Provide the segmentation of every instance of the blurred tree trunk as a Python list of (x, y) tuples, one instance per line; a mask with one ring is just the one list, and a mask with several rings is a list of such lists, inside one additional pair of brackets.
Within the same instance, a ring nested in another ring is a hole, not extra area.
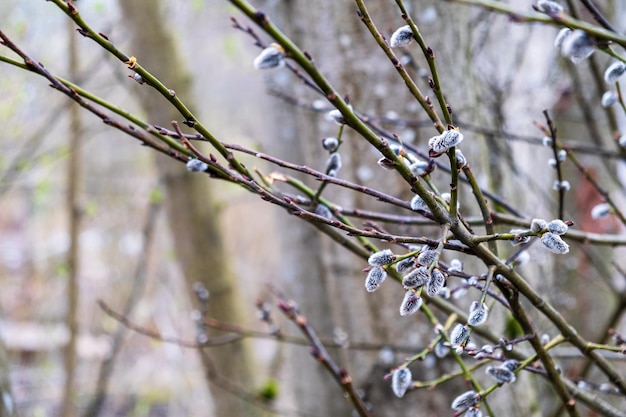
[[(225, 252), (222, 233), (219, 227), (220, 214), (218, 204), (211, 186), (216, 186), (206, 176), (187, 173), (185, 167), (164, 157), (157, 157), (157, 166), (165, 181), (167, 194), (165, 204), (178, 258), (191, 293), (195, 282), (201, 282), (211, 294), (206, 315), (232, 323), (245, 323), (242, 307), (245, 300), (240, 294), (238, 283), (230, 269), (229, 258)], [(177, 92), (191, 108), (191, 85), (185, 62), (181, 60), (170, 32), (167, 19), (160, 14), (159, 2), (147, 0), (119, 1), (119, 3), (129, 28), (133, 30), (131, 49), (139, 62)], [(233, 383), (248, 387), (254, 384), (252, 361), (247, 343), (239, 342), (225, 346), (207, 349), (201, 352), (215, 407), (215, 416), (232, 417), (255, 415), (255, 410), (247, 403), (212, 383), (215, 372)], [(143, 106), (150, 122), (167, 126), (174, 120), (180, 120), (180, 115), (153, 90), (145, 86), (139, 88)]]
[[(532, 115), (520, 115), (518, 108), (521, 101), (531, 96), (533, 106), (550, 104), (551, 92), (537, 94), (537, 89), (546, 87), (544, 79), (531, 86), (517, 86), (512, 80), (527, 68), (538, 63), (522, 60), (532, 49), (527, 45), (532, 35), (517, 34), (506, 24), (488, 21), (478, 25), (477, 13), (448, 3), (411, 1), (413, 16), (436, 55), (444, 92), (456, 119), (487, 127), (498, 127), (514, 118), (515, 126), (531, 126)], [(289, 231), (279, 236), (284, 263), (281, 278), (285, 289), (300, 305), (302, 311), (323, 336), (331, 337), (338, 327), (346, 332), (351, 340), (416, 346), (416, 351), (429, 343), (433, 333), (423, 317), (403, 318), (396, 312), (404, 294), (396, 285), (384, 286), (374, 294), (367, 294), (363, 287), (365, 263), (320, 235), (310, 226), (279, 213), (281, 229)], [(384, 116), (391, 110), (402, 119), (426, 120), (392, 66), (357, 16), (355, 2), (304, 1), (265, 1), (259, 4), (289, 37), (314, 57), (316, 64), (342, 94), (348, 94), (357, 111)], [(401, 400), (395, 398), (383, 376), (407, 355), (397, 352), (393, 363), (382, 363), (377, 352), (330, 352), (341, 360), (375, 407), (374, 416), (414, 416), (417, 410), (435, 412), (449, 408), (449, 392), (437, 390), (409, 395)], [(269, 152), (290, 161), (323, 170), (327, 156), (320, 144), (321, 138), (336, 135), (337, 126), (318, 114), (270, 98), (274, 112), (274, 130), (269, 136), (276, 140), (267, 144)], [(347, 404), (336, 386), (303, 348), (290, 348), (289, 368), (293, 370), (293, 394), (301, 411), (329, 415), (346, 415)], [(410, 200), (409, 190), (391, 173), (378, 169), (375, 163), (379, 156), (347, 128), (341, 152), (345, 166), (338, 177), (360, 182)], [(462, 146), (484, 186), (495, 180), (498, 192), (512, 189), (512, 173), (501, 169), (488, 173), (495, 167), (506, 167), (505, 161), (513, 157), (514, 149), (504, 141), (471, 134), (472, 146)], [(395, 29), (405, 24), (393, 3), (369, 1), (367, 6), (378, 28), (388, 38)], [(268, 74), (269, 85), (291, 95), (311, 100), (322, 99), (283, 69)], [(375, 208), (377, 203), (350, 192), (336, 192), (329, 186), (323, 194), (344, 207)], [(411, 130), (400, 126), (388, 126), (407, 142), (425, 148), (427, 139), (437, 133), (427, 121), (424, 129)], [(442, 370), (417, 364), (420, 381), (435, 377)], [(533, 391), (520, 382), (519, 403), (533, 404)], [(407, 50), (418, 67), (428, 68), (416, 45)], [(432, 91), (413, 69), (412, 75), (424, 93), (433, 97)], [(489, 47), (507, 46), (507, 56), (503, 59), (501, 49), (488, 56)], [(436, 176), (442, 190), (447, 188), (446, 176)], [(415, 229), (406, 227), (397, 229), (407, 234), (416, 233)], [(461, 198), (474, 199), (470, 192), (462, 192)], [(539, 43), (543, 55), (549, 47)], [(432, 228), (429, 233), (437, 237), (438, 231)], [(530, 201), (516, 201), (528, 207)], [(505, 407), (510, 412), (515, 403)], [(404, 51), (395, 50), (399, 58)], [(312, 181), (308, 184), (314, 188), (318, 185)]]

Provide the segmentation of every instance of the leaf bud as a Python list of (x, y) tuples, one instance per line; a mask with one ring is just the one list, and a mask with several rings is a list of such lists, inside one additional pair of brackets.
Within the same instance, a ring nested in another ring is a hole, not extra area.
[(410, 206), (412, 210), (417, 211), (429, 211), (429, 209), (427, 205), (423, 199), (418, 195), (416, 195), (411, 199), (410, 204)]
[(428, 246), (424, 246), (424, 248), (419, 254), (417, 258), (417, 262), (421, 265), (428, 266), (437, 260), (439, 255), (437, 251), (428, 248)]
[(417, 176), (418, 177), (422, 176), (428, 173), (430, 165), (429, 162), (419, 160), (409, 165), (409, 169), (413, 175)]

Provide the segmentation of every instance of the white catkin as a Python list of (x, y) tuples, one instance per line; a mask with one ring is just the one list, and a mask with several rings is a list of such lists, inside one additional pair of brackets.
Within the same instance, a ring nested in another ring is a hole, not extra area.
[(253, 65), (255, 69), (267, 69), (280, 67), (284, 65), (284, 54), (282, 51), (282, 47), (273, 44), (265, 49), (254, 59)]
[(416, 294), (413, 291), (410, 290), (406, 291), (402, 302), (400, 306), (399, 311), (401, 316), (406, 316), (411, 315), (418, 311), (422, 304), (422, 299)]
[(540, 11), (549, 15), (555, 14), (564, 11), (563, 6), (562, 6), (558, 3), (554, 1), (548, 0), (539, 0), (537, 3), (537, 9)]
[(617, 103), (618, 102), (618, 98), (616, 94), (612, 91), (607, 91), (602, 95), (601, 102), (602, 107), (606, 108), (611, 106)]
[(464, 393), (456, 397), (451, 404), (451, 408), (456, 411), (463, 411), (478, 404), (480, 400), (480, 395), (475, 391), (471, 390)]
[(532, 219), (530, 229), (533, 232), (538, 233), (547, 228), (547, 221), (543, 219), (534, 218), (536, 219)]
[(413, 257), (403, 259), (395, 264), (395, 268), (398, 273), (403, 274), (408, 273), (416, 268), (415, 262), (415, 258)]
[(601, 203), (593, 207), (591, 211), (591, 215), (592, 219), (597, 219), (607, 217), (610, 212), (611, 208), (609, 204), (605, 203)]
[(203, 172), (207, 170), (209, 165), (205, 163), (199, 160), (200, 159), (193, 158), (188, 161), (186, 165), (188, 171), (191, 172)]
[(469, 328), (459, 323), (455, 325), (455, 326), (450, 333), (450, 343), (452, 348), (456, 348), (460, 346), (468, 339), (469, 335)]
[(405, 289), (417, 288), (426, 284), (430, 278), (430, 274), (425, 266), (421, 266), (415, 269), (403, 277), (403, 285)]
[(384, 281), (386, 279), (387, 275), (386, 271), (380, 267), (373, 267), (368, 273), (365, 282), (366, 291), (371, 292), (376, 291)]
[(555, 234), (560, 235), (566, 234), (568, 230), (568, 226), (566, 223), (559, 219), (555, 219), (555, 220), (550, 221), (547, 226), (548, 231)]
[(393, 48), (406, 45), (410, 43), (413, 39), (413, 33), (409, 25), (405, 25), (397, 29), (392, 35), (390, 39), (390, 46)]
[(430, 278), (426, 284), (426, 290), (428, 295), (432, 297), (436, 296), (445, 285), (446, 280), (444, 275), (439, 269), (435, 268), (431, 273)]
[(486, 303), (480, 303), (474, 300), (470, 307), (468, 318), (468, 325), (473, 326), (478, 326), (486, 322), (488, 315), (489, 310)]
[(605, 70), (604, 77), (605, 82), (611, 84), (616, 82), (626, 74), (626, 64), (620, 61), (618, 61), (613, 63)]
[(410, 387), (412, 383), (412, 376), (411, 371), (407, 368), (401, 368), (396, 370), (395, 370), (392, 376), (392, 380), (391, 384), (392, 390), (397, 397), (402, 398)]
[(505, 367), (498, 367), (488, 366), (486, 369), (486, 373), (498, 382), (501, 383), (513, 383), (516, 379), (516, 375), (512, 371)]
[(368, 259), (369, 265), (374, 266), (384, 266), (393, 263), (396, 257), (390, 249), (386, 249), (372, 254)]
[(562, 28), (558, 33), (554, 41), (554, 46), (559, 49), (562, 45), (566, 37), (572, 33), (571, 29), (567, 28)]
[(595, 50), (594, 43), (590, 36), (583, 30), (577, 29), (564, 39), (561, 48), (561, 54), (576, 64), (591, 56)]
[(541, 241), (544, 247), (545, 247), (554, 253), (559, 254), (567, 254), (569, 251), (569, 245), (561, 239), (559, 235), (548, 232), (541, 237)]

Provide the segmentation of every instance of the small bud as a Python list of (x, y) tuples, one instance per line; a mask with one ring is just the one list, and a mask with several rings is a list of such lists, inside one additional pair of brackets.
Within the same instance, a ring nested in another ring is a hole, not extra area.
[(446, 281), (445, 275), (436, 267), (431, 273), (430, 278), (426, 284), (426, 290), (428, 295), (432, 297), (436, 296), (445, 285)]
[(469, 327), (468, 327), (459, 323), (455, 325), (455, 326), (450, 333), (450, 343), (452, 348), (456, 348), (460, 346), (468, 340), (470, 332)]
[(605, 82), (611, 84), (616, 82), (626, 74), (626, 64), (620, 61), (617, 61), (610, 65), (606, 70), (604, 74), (604, 78)]
[[(327, 117), (328, 119), (333, 121), (337, 124), (339, 125), (343, 125), (347, 123), (342, 113), (337, 109), (333, 109), (327, 113)], [(352, 106), (348, 105), (349, 109), (352, 110)]]
[(562, 45), (566, 37), (572, 32), (571, 29), (567, 28), (562, 28), (558, 33), (554, 41), (554, 46), (559, 49)]
[(618, 141), (618, 145), (623, 148), (626, 148), (626, 135), (623, 135), (619, 137)]
[(539, 0), (536, 6), (538, 10), (539, 11), (544, 13), (550, 15), (556, 14), (561, 12), (565, 9), (559, 4), (553, 1), (547, 0)]
[(452, 259), (450, 262), (448, 270), (448, 273), (455, 272), (459, 272), (463, 271), (463, 263), (458, 259)]
[(423, 199), (418, 195), (416, 195), (411, 199), (410, 204), (410, 206), (412, 210), (417, 211), (429, 211), (429, 209), (427, 205)]
[(285, 61), (284, 60), (285, 55), (284, 50), (280, 45), (273, 43), (268, 47), (264, 49), (254, 60), (253, 65), (255, 69), (267, 69), (279, 67), (284, 65)]
[(407, 290), (405, 294), (399, 310), (401, 316), (406, 316), (411, 315), (418, 311), (422, 304), (422, 299), (415, 293), (411, 290)]
[(487, 354), (493, 354), (494, 350), (493, 346), (491, 345), (484, 345), (481, 347), (481, 351)]
[(483, 415), (482, 411), (478, 408), (469, 408), (465, 414), (464, 417), (483, 417)]
[(531, 221), (530, 231), (537, 233), (547, 228), (547, 223), (545, 220), (536, 218)]
[(544, 345), (548, 343), (549, 343), (550, 339), (551, 339), (549, 334), (545, 333), (541, 335), (540, 341), (542, 345)]
[(548, 231), (555, 234), (560, 235), (567, 233), (568, 229), (568, 225), (564, 222), (562, 220), (556, 219), (551, 221), (550, 221), (547, 226)]
[(318, 204), (315, 209), (315, 214), (316, 214), (330, 220), (334, 217), (332, 213), (328, 207), (322, 204)]
[(373, 267), (369, 271), (365, 281), (365, 287), (368, 292), (373, 292), (377, 290), (387, 277), (387, 273), (384, 268), (378, 267)]
[(322, 145), (324, 149), (330, 152), (335, 152), (339, 146), (339, 142), (337, 138), (333, 137), (329, 137), (322, 139)]
[(405, 25), (396, 30), (392, 35), (390, 39), (390, 46), (393, 48), (406, 45), (410, 43), (413, 39), (413, 33), (409, 25)]
[(401, 368), (395, 370), (392, 376), (392, 383), (391, 381), (392, 390), (397, 397), (402, 398), (410, 387), (412, 383), (412, 376), (411, 371), (407, 368)]
[(557, 166), (557, 160), (553, 158), (549, 158), (551, 159), (548, 159), (548, 165), (553, 168), (556, 168)]
[(559, 235), (547, 232), (541, 237), (541, 241), (544, 246), (551, 251), (557, 254), (567, 254), (569, 251), (569, 245), (561, 239)]
[(513, 229), (508, 233), (514, 234), (516, 234), (515, 235), (514, 239), (510, 241), (513, 246), (523, 244), (528, 242), (530, 238), (530, 236), (525, 236), (521, 234), (526, 233), (529, 231), (526, 229)]
[(601, 203), (593, 207), (591, 211), (591, 215), (592, 219), (597, 219), (606, 217), (611, 212), (611, 208), (609, 204), (605, 203)]
[(476, 391), (471, 390), (464, 393), (456, 397), (451, 404), (451, 408), (456, 411), (463, 411), (478, 404), (480, 400), (480, 396)]
[(382, 168), (386, 170), (390, 171), (394, 170), (395, 165), (394, 162), (389, 159), (385, 157), (381, 157), (377, 162), (378, 165)]
[(410, 170), (412, 174), (418, 177), (425, 175), (428, 171), (430, 165), (428, 162), (419, 160), (413, 163), (409, 166), (409, 170)]
[(601, 102), (602, 107), (607, 108), (618, 102), (618, 98), (616, 94), (612, 91), (607, 91), (602, 95)]
[(592, 55), (595, 51), (593, 39), (583, 30), (577, 29), (564, 39), (561, 49), (561, 54), (576, 64)]
[(133, 80), (140, 84), (144, 84), (145, 82), (145, 81), (142, 76), (138, 73), (134, 72), (132, 76)]
[(193, 158), (188, 160), (186, 164), (187, 170), (190, 172), (203, 172), (207, 170), (209, 165), (195, 158)]
[(430, 278), (430, 275), (426, 267), (420, 266), (422, 267), (417, 268), (403, 277), (403, 281), (402, 283), (405, 289), (417, 288), (426, 284)]
[(556, 180), (555, 181), (553, 185), (553, 190), (557, 191), (561, 191), (561, 190), (565, 191), (569, 191), (571, 188), (569, 181), (565, 180), (558, 182), (560, 181)]
[(515, 359), (511, 359), (504, 361), (501, 366), (503, 368), (507, 369), (512, 372), (515, 372), (520, 365), (519, 361)]
[(567, 151), (566, 151), (563, 149), (562, 149), (557, 152), (557, 158), (559, 162), (562, 162), (566, 160), (567, 155)]
[(512, 383), (516, 381), (516, 376), (513, 372), (506, 368), (502, 367), (498, 367), (488, 366), (485, 371), (490, 376), (494, 379), (499, 383)]
[(444, 358), (450, 351), (450, 347), (442, 341), (439, 341), (434, 347), (433, 351), (435, 355), (439, 358)]
[(374, 266), (384, 266), (393, 263), (396, 257), (390, 249), (386, 249), (372, 254), (368, 259), (369, 265)]
[(468, 318), (468, 325), (473, 326), (478, 326), (486, 322), (488, 315), (488, 311), (489, 311), (488, 307), (486, 303), (480, 303), (474, 300), (470, 307)]
[(544, 147), (551, 147), (552, 145), (552, 138), (548, 136), (544, 136), (542, 139), (542, 143)]
[(429, 249), (426, 245), (424, 248), (419, 254), (417, 258), (417, 262), (421, 265), (428, 266), (437, 260), (439, 255), (438, 254), (435, 250)]
[(456, 159), (457, 163), (457, 169), (461, 169), (465, 167), (467, 164), (468, 163), (466, 158), (465, 156), (460, 149), (457, 149), (455, 152)]
[(335, 175), (332, 175), (333, 177), (336, 176), (337, 172), (341, 169), (342, 165), (341, 157), (339, 153), (335, 152), (334, 152), (332, 153), (331, 153), (326, 165), (326, 172), (327, 172), (329, 176), (332, 171)]

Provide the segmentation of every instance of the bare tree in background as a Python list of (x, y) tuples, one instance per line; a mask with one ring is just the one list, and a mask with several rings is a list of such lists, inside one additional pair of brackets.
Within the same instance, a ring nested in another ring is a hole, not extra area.
[[(617, 251), (599, 256), (596, 247), (624, 246), (624, 237), (614, 233), (595, 234), (584, 230), (585, 223), (610, 216), (623, 228), (626, 221), (620, 209), (621, 188), (604, 189), (577, 156), (601, 155), (599, 170), (607, 158), (623, 159), (624, 136), (589, 125), (594, 117), (606, 117), (612, 130), (618, 127), (599, 105), (602, 88), (615, 88), (612, 101), (626, 111), (616, 80), (626, 71), (626, 61), (613, 46), (626, 44), (590, 1), (581, 2), (601, 26), (583, 23), (572, 1), (567, 12), (557, 3), (539, 0), (534, 10), (518, 10), (499, 2), (458, 0), (480, 6), (476, 9), (436, 3), (424, 10), (415, 2), (396, 1), (397, 9), (376, 4), (310, 1), (305, 4), (267, 2), (264, 12), (241, 0), (230, 1), (264, 32), (264, 36), (236, 20), (232, 23), (263, 49), (255, 60), (257, 69), (271, 68), (270, 86), (283, 103), (275, 104), (273, 137), (278, 138), (261, 152), (218, 140), (184, 104), (185, 87), (172, 88), (178, 74), (153, 72), (177, 66), (163, 66), (157, 56), (177, 56), (159, 30), (165, 25), (131, 24), (160, 49), (144, 57), (127, 55), (81, 20), (73, 4), (53, 1), (79, 25), (82, 34), (96, 41), (133, 70), (132, 77), (151, 93), (153, 86), (181, 115), (149, 111), (150, 126), (128, 116), (106, 103), (104, 107), (140, 127), (131, 129), (90, 107), (88, 94), (46, 72), (3, 35), (5, 45), (20, 55), (28, 67), (105, 121), (195, 172), (232, 182), (310, 224), (280, 220), (281, 286), (274, 290), (280, 310), (304, 333), (312, 358), (295, 345), (285, 365), (292, 405), (304, 414), (345, 415), (351, 405), (359, 415), (410, 415), (419, 409), (458, 415), (581, 415), (583, 408), (606, 416), (622, 416), (626, 385), (615, 356), (623, 354), (624, 338), (617, 328), (624, 309), (623, 271)], [(208, 212), (184, 197), (205, 193), (189, 187), (204, 176), (179, 177), (174, 163), (165, 176), (175, 185), (167, 199), (169, 216), (203, 214), (192, 222), (175, 226), (183, 266), (193, 283), (208, 272), (219, 274), (219, 237), (216, 224), (197, 227)], [(571, 110), (572, 103), (562, 103), (564, 86), (552, 84), (558, 52), (576, 63), (605, 52), (617, 60), (595, 85), (595, 97), (586, 96), (580, 79), (571, 80), (581, 112), (594, 112), (586, 127), (606, 147), (594, 148), (572, 136), (563, 136), (547, 108), (556, 101), (558, 110)], [(586, 302), (605, 311), (600, 334), (582, 334), (590, 315), (576, 309), (576, 294), (562, 287), (562, 275), (572, 278), (578, 264), (585, 261), (584, 277), (596, 282)], [(209, 301), (211, 326), (244, 337), (252, 334), (224, 323), (244, 320), (219, 314), (239, 304), (235, 295), (226, 306)], [(500, 14), (570, 29), (561, 47), (553, 49), (553, 32), (542, 26), (528, 30), (497, 18)], [(601, 199), (597, 205), (584, 205), (585, 217), (566, 199), (583, 181)], [(252, 171), (240, 158), (244, 153), (272, 162), (280, 172)], [(241, 368), (217, 370), (234, 382), (250, 381), (254, 370), (244, 360)], [(145, 9), (125, 11), (126, 19), (144, 13), (152, 23), (160, 20)], [(168, 129), (154, 125), (180, 117), (191, 132), (176, 122)], [(212, 230), (214, 247), (193, 232)], [(204, 282), (211, 295), (223, 291), (212, 279)], [(196, 139), (214, 146), (207, 154), (198, 149)], [(274, 328), (268, 337), (286, 338), (282, 330)], [(562, 167), (571, 163), (573, 173), (567, 178)], [(204, 259), (199, 263), (190, 257), (197, 250)], [(368, 354), (357, 347), (372, 341)], [(226, 408), (221, 415), (243, 415)], [(613, 302), (604, 302), (602, 294), (611, 294)], [(607, 173), (621, 187), (611, 167)], [(334, 241), (320, 237), (311, 225)], [(404, 286), (383, 284), (386, 278)], [(380, 383), (386, 375), (392, 385)], [(219, 355), (212, 347), (206, 355)], [(261, 317), (274, 326), (268, 314)]]

